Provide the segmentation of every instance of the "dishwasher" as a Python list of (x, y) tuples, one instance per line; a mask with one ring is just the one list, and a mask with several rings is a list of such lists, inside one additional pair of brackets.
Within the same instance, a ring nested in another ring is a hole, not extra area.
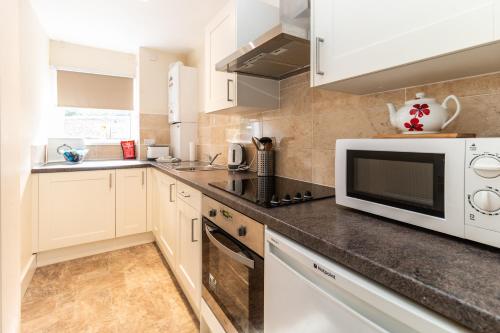
[(265, 257), (264, 328), (266, 333), (379, 333), (383, 332), (406, 333), (422, 332), (429, 333), (452, 333), (471, 332), (463, 327), (374, 282), (345, 267), (338, 264), (270, 230), (266, 230), (265, 243)]

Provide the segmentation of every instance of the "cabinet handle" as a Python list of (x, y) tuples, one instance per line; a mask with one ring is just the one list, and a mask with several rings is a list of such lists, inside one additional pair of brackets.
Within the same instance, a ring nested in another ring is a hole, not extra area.
[(233, 99), (230, 98), (230, 83), (234, 82), (233, 81), (232, 79), (227, 79), (227, 101), (229, 102), (233, 102)]
[(188, 198), (190, 197), (190, 195), (185, 193), (186, 192), (182, 191), (180, 193), (183, 197)]
[(194, 218), (192, 219), (191, 220), (191, 240), (192, 242), (196, 242), (199, 240), (195, 240), (194, 237), (194, 221), (198, 220), (198, 218)]
[(320, 61), (320, 44), (324, 42), (324, 39), (320, 37), (316, 37), (316, 74), (319, 75), (324, 75), (325, 73), (321, 70)]
[(142, 172), (142, 185), (144, 188), (145, 180), (145, 175), (143, 170)]
[(112, 175), (110, 172), (109, 177), (109, 189), (112, 189)]
[(172, 183), (171, 185), (170, 183), (169, 193), (170, 191), (169, 195), (170, 193), (170, 202), (174, 202), (172, 194), (172, 189), (175, 184), (176, 183)]

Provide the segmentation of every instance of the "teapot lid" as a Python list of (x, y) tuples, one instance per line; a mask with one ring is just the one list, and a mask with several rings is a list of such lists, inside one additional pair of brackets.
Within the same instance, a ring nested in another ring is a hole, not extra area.
[(426, 94), (423, 92), (420, 92), (416, 93), (416, 98), (412, 100), (406, 101), (406, 104), (417, 104), (426, 103), (430, 103), (435, 101), (435, 98), (426, 97)]

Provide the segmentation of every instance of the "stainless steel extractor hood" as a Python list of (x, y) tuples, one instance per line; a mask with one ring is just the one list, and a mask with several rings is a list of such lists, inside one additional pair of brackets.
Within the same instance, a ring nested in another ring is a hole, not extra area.
[(310, 66), (310, 43), (309, 39), (310, 33), (310, 0), (280, 0), (280, 24), (265, 33), (254, 40), (243, 46), (216, 64), (216, 70), (221, 71), (234, 72), (249, 75), (279, 80), (301, 73), (308, 70)]

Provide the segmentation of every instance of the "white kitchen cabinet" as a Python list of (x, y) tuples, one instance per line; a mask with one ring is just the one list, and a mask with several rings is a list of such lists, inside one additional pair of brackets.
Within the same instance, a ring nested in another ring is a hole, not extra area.
[(113, 238), (115, 237), (115, 170), (71, 172), (39, 174), (39, 235), (38, 250), (42, 251)]
[[(279, 82), (273, 80), (247, 76), (224, 72), (216, 71), (215, 66), (218, 62), (231, 54), (239, 47), (251, 41), (270, 28), (279, 23), (279, 9), (259, 1), (251, 0), (231, 0), (210, 22), (205, 29), (205, 112), (211, 112), (230, 109), (244, 111), (250, 109), (273, 109), (279, 107)], [(260, 17), (258, 23), (252, 18)]]
[(173, 268), (174, 266), (175, 268), (178, 242), (178, 233), (176, 207), (176, 180), (160, 172), (157, 179), (158, 192), (157, 193), (157, 209), (158, 213), (159, 235), (157, 238), (164, 250), (166, 259)]
[(147, 168), (133, 168), (131, 169), (120, 169), (116, 170), (116, 237), (120, 237), (140, 233), (147, 231)]
[[(462, 59), (456, 52), (487, 44), (499, 39), (500, 0), (450, 0), (446, 1), (418, 0), (399, 1), (383, 0), (374, 5), (372, 1), (366, 0), (345, 1), (337, 0), (312, 0), (311, 75), (312, 85), (329, 87), (334, 89), (357, 93), (366, 93), (402, 87), (409, 84), (416, 84), (445, 78), (456, 73), (471, 74), (489, 69), (482, 62), (490, 62), (489, 67), (500, 64), (484, 51), (480, 54)], [(384, 71), (408, 65), (406, 70), (394, 71)], [(416, 64), (429, 59), (433, 60), (423, 64)], [(450, 59), (440, 59), (445, 55), (449, 55)], [(367, 78), (363, 76), (374, 73), (372, 77)]]
[(205, 53), (207, 70), (206, 73), (206, 108), (208, 112), (235, 107), (235, 92), (236, 74), (216, 71), (215, 68), (216, 63), (231, 53), (236, 49), (236, 35), (235, 24), (236, 19), (234, 10), (232, 4), (228, 4), (223, 8), (206, 28), (206, 40)]
[(201, 298), (201, 211), (195, 208), (187, 202), (179, 194), (177, 202), (177, 221), (179, 230), (178, 234), (179, 238), (177, 261), (177, 274), (179, 281), (183, 288), (195, 311), (199, 313)]
[(151, 172), (151, 192), (150, 190), (151, 195), (150, 199), (151, 203), (151, 209), (150, 213), (151, 217), (152, 231), (157, 241), (160, 237), (160, 206), (161, 202), (159, 186), (159, 181), (162, 174), (158, 171), (154, 169)]

